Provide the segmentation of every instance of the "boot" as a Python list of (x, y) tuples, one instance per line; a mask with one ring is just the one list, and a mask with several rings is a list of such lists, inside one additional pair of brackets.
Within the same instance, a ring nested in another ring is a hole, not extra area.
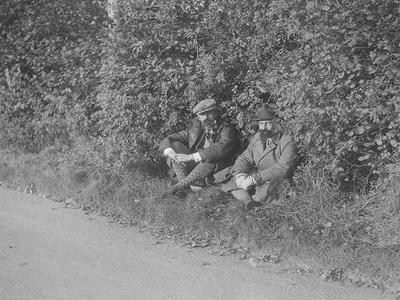
[(209, 163), (200, 163), (196, 165), (196, 166), (187, 176), (180, 180), (179, 181), (175, 186), (177, 189), (187, 187), (193, 184), (196, 185), (197, 182), (204, 182), (205, 178), (211, 174), (215, 171), (215, 164)]

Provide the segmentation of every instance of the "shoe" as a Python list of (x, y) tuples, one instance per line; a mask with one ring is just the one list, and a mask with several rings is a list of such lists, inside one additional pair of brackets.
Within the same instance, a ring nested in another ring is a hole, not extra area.
[(175, 185), (173, 186), (163, 193), (162, 194), (161, 196), (164, 198), (171, 196), (177, 196), (181, 198), (186, 197), (190, 191), (189, 187), (183, 187)]
[(169, 188), (164, 192), (161, 195), (162, 198), (167, 198), (165, 197), (171, 196), (177, 193), (179, 190), (176, 186), (175, 184), (174, 186), (173, 186)]
[(246, 204), (246, 210), (251, 210), (257, 207), (259, 207), (263, 205), (261, 202), (252, 200), (251, 202), (250, 200), (250, 202)]
[(228, 210), (232, 210), (243, 209), (245, 208), (245, 204), (240, 201), (236, 199), (230, 199), (226, 206)]

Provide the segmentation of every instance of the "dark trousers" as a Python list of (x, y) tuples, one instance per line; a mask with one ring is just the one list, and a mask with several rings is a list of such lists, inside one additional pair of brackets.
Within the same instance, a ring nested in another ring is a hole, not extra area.
[[(167, 164), (175, 173), (177, 177), (178, 181), (177, 186), (182, 188), (189, 186), (193, 184), (200, 185), (205, 185), (205, 179), (216, 172), (217, 166), (216, 164), (207, 162), (202, 162), (198, 163), (194, 162), (189, 162), (185, 164), (178, 164), (174, 162), (168, 157), (167, 160)], [(181, 154), (192, 154), (193, 152), (185, 145), (179, 142), (173, 142), (172, 147), (176, 153)]]

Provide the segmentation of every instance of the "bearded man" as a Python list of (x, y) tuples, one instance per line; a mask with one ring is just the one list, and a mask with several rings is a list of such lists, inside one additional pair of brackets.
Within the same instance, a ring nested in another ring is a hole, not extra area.
[(160, 142), (160, 150), (166, 158), (167, 164), (176, 175), (178, 180), (177, 184), (167, 193), (174, 193), (189, 186), (193, 189), (204, 184), (207, 178), (211, 178), (214, 173), (221, 170), (234, 163), (238, 150), (239, 152), (240, 142), (235, 128), (221, 119), (217, 104), (214, 99), (206, 99), (201, 101), (192, 109), (197, 118), (193, 120), (192, 125), (188, 128), (180, 132), (172, 134)]
[(245, 205), (247, 209), (259, 206), (277, 197), (277, 188), (282, 181), (291, 176), (297, 164), (298, 159), (298, 155), (295, 143), (293, 137), (288, 132), (284, 130), (274, 108), (269, 105), (263, 105), (256, 115), (255, 119), (258, 123), (258, 131), (251, 140), (247, 148), (237, 159), (230, 172), (232, 177), (231, 181), (222, 185), (222, 189), (226, 192), (231, 192), (234, 197)]

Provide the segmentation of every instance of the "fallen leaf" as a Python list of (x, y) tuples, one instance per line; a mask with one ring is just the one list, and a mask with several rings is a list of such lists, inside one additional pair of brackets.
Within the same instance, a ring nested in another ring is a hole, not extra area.
[(244, 253), (239, 256), (239, 260), (242, 260), (247, 259), (247, 254)]
[(343, 269), (339, 268), (335, 268), (335, 269), (325, 271), (321, 276), (322, 279), (328, 281), (343, 281), (344, 278), (343, 273)]
[(249, 263), (251, 266), (255, 268), (260, 267), (265, 264), (260, 260), (256, 258), (253, 257), (249, 259)]
[(275, 264), (280, 262), (280, 255), (278, 254), (273, 255), (267, 254), (263, 256), (263, 261), (267, 263), (275, 263)]

